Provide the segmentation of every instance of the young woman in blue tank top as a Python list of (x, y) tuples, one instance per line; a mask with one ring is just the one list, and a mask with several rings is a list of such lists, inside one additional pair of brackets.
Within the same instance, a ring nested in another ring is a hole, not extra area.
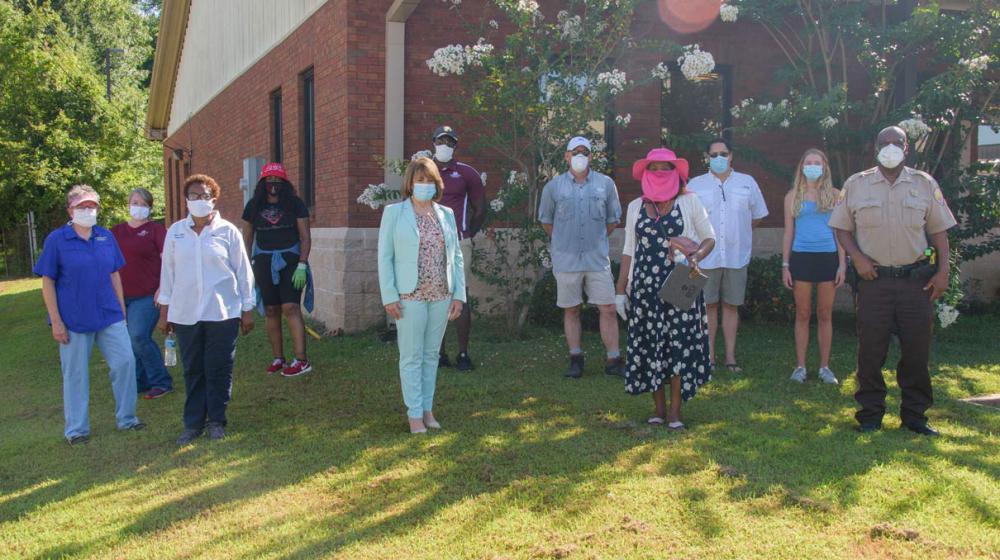
[(806, 357), (809, 340), (813, 285), (816, 289), (817, 336), (820, 354), (819, 378), (825, 383), (838, 384), (837, 378), (829, 367), (832, 339), (832, 310), (836, 289), (843, 284), (845, 276), (845, 252), (839, 245), (828, 222), (837, 198), (837, 192), (833, 187), (826, 155), (818, 149), (809, 149), (804, 154), (796, 170), (793, 188), (786, 195), (784, 203), (783, 282), (786, 287), (793, 290), (796, 309), (795, 328), (797, 365), (790, 378), (795, 381), (804, 382), (807, 376)]

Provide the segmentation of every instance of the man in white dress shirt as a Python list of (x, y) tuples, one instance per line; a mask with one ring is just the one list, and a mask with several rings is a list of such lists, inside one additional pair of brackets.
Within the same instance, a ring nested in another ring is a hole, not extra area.
[(749, 175), (732, 170), (733, 151), (729, 142), (722, 138), (715, 138), (706, 146), (710, 164), (710, 172), (691, 179), (686, 189), (697, 194), (709, 213), (710, 220), (717, 236), (715, 249), (700, 265), (709, 279), (704, 291), (709, 327), (710, 356), (713, 367), (715, 363), (715, 341), (718, 324), (718, 312), (721, 302), (723, 334), (725, 341), (725, 365), (733, 374), (742, 372), (735, 355), (737, 333), (739, 322), (739, 306), (744, 303), (748, 267), (752, 248), (752, 230), (769, 214), (758, 183)]

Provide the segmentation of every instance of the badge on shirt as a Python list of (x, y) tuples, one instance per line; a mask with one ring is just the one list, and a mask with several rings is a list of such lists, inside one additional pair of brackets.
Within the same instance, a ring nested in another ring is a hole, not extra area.
[(933, 196), (936, 201), (937, 201), (940, 206), (946, 206), (946, 202), (942, 192), (939, 187), (935, 189)]
[(95, 239), (95, 241), (100, 241), (102, 242), (107, 240), (107, 237), (105, 236), (96, 236)]
[(454, 171), (451, 173), (451, 177), (454, 178), (460, 178), (461, 176), (460, 172)]
[(141, 237), (147, 236), (149, 232), (148, 230), (143, 230), (137, 233), (137, 235)]

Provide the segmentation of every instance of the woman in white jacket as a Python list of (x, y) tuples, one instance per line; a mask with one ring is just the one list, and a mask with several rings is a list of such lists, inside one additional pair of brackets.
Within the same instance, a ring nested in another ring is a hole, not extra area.
[[(616, 304), (619, 313), (628, 323), (625, 373), (627, 393), (635, 394), (652, 392), (656, 412), (647, 422), (678, 430), (685, 429), (680, 417), (681, 401), (693, 397), (698, 387), (710, 380), (707, 321), (703, 298), (700, 294), (690, 309), (679, 309), (660, 299), (659, 290), (677, 262), (687, 261), (693, 267), (713, 250), (716, 237), (705, 209), (696, 194), (686, 194), (684, 188), (689, 172), (689, 163), (666, 148), (657, 148), (633, 165), (633, 177), (641, 181), (643, 196), (629, 203), (626, 216), (625, 243), (616, 293)], [(665, 386), (668, 381), (671, 388), (670, 407), (667, 411)]]

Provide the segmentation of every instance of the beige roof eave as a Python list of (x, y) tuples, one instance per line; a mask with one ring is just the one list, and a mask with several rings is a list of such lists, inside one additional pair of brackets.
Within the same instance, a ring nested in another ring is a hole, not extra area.
[(158, 36), (152, 73), (146, 117), (146, 137), (152, 140), (162, 141), (166, 138), (175, 84), (191, 6), (191, 0), (163, 0), (160, 19)]

